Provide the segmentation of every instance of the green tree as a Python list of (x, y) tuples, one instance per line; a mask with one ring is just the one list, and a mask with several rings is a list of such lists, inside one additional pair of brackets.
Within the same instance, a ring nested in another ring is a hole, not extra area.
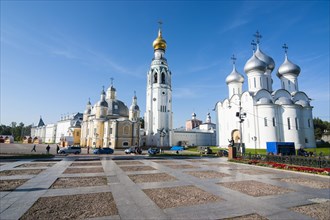
[(330, 123), (326, 121), (323, 121), (319, 118), (314, 118), (313, 121), (314, 125), (314, 129), (315, 137), (317, 140), (320, 140), (322, 136), (326, 134), (330, 134)]
[(144, 118), (142, 117), (139, 118), (141, 124), (141, 128), (144, 128), (145, 123), (144, 122)]

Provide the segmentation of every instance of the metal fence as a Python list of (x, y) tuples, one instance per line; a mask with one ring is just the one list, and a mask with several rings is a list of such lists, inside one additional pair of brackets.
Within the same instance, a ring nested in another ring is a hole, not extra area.
[(287, 156), (267, 155), (254, 154), (248, 153), (249, 154), (245, 154), (241, 155), (243, 159), (258, 160), (259, 160), (267, 162), (273, 162), (286, 164), (310, 167), (323, 168), (330, 168), (330, 159), (327, 158), (323, 156), (313, 157), (294, 156), (294, 155)]

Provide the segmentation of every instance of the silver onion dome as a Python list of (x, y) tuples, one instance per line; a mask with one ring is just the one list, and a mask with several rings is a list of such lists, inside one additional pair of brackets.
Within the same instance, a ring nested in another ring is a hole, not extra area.
[(226, 77), (226, 83), (228, 84), (233, 82), (244, 83), (244, 78), (236, 69), (235, 65), (233, 65), (233, 69), (231, 73)]
[(288, 59), (287, 55), (285, 55), (285, 60), (281, 66), (279, 68), (277, 74), (278, 77), (281, 77), (282, 75), (291, 74), (297, 76), (299, 75), (301, 70), (299, 66), (293, 63)]
[(244, 71), (245, 73), (249, 73), (250, 71), (257, 70), (264, 72), (266, 70), (267, 66), (267, 64), (256, 57), (255, 53), (253, 53), (252, 57), (247, 61), (244, 67)]
[(273, 71), (275, 67), (275, 63), (273, 59), (261, 51), (259, 47), (259, 43), (257, 46), (257, 49), (255, 53), (256, 57), (262, 61), (266, 63), (267, 67), (270, 71)]

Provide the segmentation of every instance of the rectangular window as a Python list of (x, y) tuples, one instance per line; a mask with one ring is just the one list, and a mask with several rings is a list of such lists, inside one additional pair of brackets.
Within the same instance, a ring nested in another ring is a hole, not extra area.
[(264, 126), (267, 127), (268, 126), (267, 119), (265, 116), (264, 121)]
[(260, 87), (262, 87), (262, 79), (260, 77)]
[(272, 119), (273, 125), (274, 128), (276, 125), (274, 116)]
[(311, 126), (310, 119), (308, 119), (308, 126), (310, 129)]
[(110, 134), (112, 134), (112, 128), (110, 128)]
[(287, 120), (288, 126), (288, 130), (292, 129), (291, 128), (290, 122), (290, 118), (288, 116)]
[(254, 88), (256, 88), (256, 78), (254, 78)]
[(307, 144), (308, 143), (308, 139), (306, 137), (305, 139), (305, 143)]

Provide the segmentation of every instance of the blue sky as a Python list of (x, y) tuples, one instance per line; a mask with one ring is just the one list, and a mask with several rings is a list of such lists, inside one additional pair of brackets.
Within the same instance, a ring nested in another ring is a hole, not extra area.
[[(214, 121), (216, 116), (212, 110), (217, 102), (224, 99), (229, 95), (225, 79), (232, 69), (231, 55), (235, 54), (238, 71), (246, 77), (243, 67), (252, 54), (251, 42), (254, 34), (258, 29), (262, 36), (260, 47), (265, 53), (273, 58), (276, 66), (273, 73), (274, 89), (280, 88), (276, 72), (284, 60), (283, 42), (289, 46), (288, 54), (291, 61), (299, 65), (302, 70), (298, 79), (300, 90), (305, 92), (312, 99), (313, 115), (329, 121), (329, 1), (161, 1), (157, 2), (145, 1), (1, 1), (1, 124), (9, 125), (13, 121), (27, 124), (36, 123), (41, 115), (45, 123), (54, 123), (64, 114), (84, 111), (88, 98), (94, 103), (99, 100), (102, 86), (108, 87), (113, 76), (118, 99), (124, 101), (129, 108), (135, 90), (137, 94), (142, 117), (145, 110), (146, 88), (146, 75), (153, 57), (152, 41), (157, 37), (158, 19), (163, 20), (163, 36), (167, 42), (166, 56), (172, 76), (174, 127), (183, 126), (186, 120), (191, 118), (191, 113), (196, 112), (198, 118), (204, 121), (209, 110)], [(248, 88), (245, 82), (244, 89)]]

